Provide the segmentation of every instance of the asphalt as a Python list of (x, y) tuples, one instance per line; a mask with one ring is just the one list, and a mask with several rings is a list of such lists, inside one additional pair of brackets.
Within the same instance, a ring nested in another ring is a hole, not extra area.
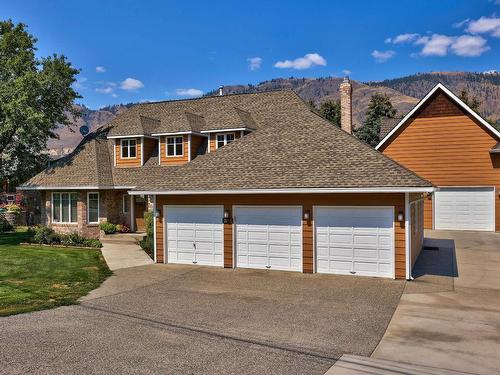
[(275, 271), (235, 270), (190, 266), (151, 265), (120, 269), (99, 288), (83, 298), (80, 305), (7, 317), (0, 320), (0, 374), (65, 374), (70, 373), (149, 374), (164, 373), (187, 374), (262, 374), (324, 374), (342, 354), (370, 355), (382, 337), (398, 303), (405, 283), (400, 281), (358, 277), (292, 273)]
[(500, 368), (500, 283), (497, 278), (500, 273), (500, 233), (436, 231), (427, 231), (425, 243), (434, 250), (423, 250), (414, 269), (414, 281), (407, 283), (404, 294), (385, 335), (373, 354), (374, 358), (427, 366), (437, 369), (450, 370), (473, 374), (497, 374)]

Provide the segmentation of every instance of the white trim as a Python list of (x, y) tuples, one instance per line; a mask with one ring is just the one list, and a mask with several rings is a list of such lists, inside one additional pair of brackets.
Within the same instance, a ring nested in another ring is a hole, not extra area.
[[(99, 192), (87, 192), (87, 207), (86, 211), (87, 215), (86, 220), (87, 218), (87, 224), (97, 224), (99, 223), (100, 213), (100, 196)], [(97, 194), (97, 200), (98, 204), (97, 211), (97, 221), (90, 221), (89, 210), (89, 198), (90, 194)]]
[[(224, 146), (228, 144), (229, 143), (233, 142), (236, 140), (236, 136), (234, 132), (228, 132), (226, 133), (216, 133), (215, 136), (215, 149), (217, 149), (219, 148), (218, 143), (218, 136), (220, 135), (224, 137)], [(227, 140), (227, 136), (232, 134), (233, 136), (233, 140), (229, 142)], [(221, 147), (223, 147), (222, 145)]]
[(156, 201), (156, 195), (153, 195), (153, 254), (155, 264), (157, 261), (157, 257), (156, 250), (157, 252), (156, 240), (157, 232), (156, 234), (157, 225), (156, 208), (157, 210)]
[(208, 136), (202, 133), (203, 132), (185, 131), (181, 131), (179, 132), (173, 132), (155, 133), (151, 135), (154, 136), (170, 136), (183, 135), (187, 135), (192, 134), (200, 136), (206, 137)]
[(242, 129), (240, 132), (240, 138), (243, 138), (244, 134), (244, 132)]
[[(177, 135), (175, 136), (166, 136), (165, 139), (165, 157), (169, 158), (180, 157), (184, 156), (184, 136), (182, 135)], [(174, 152), (176, 152), (176, 147), (178, 143), (177, 142), (177, 138), (182, 138), (182, 153), (180, 154), (168, 155), (168, 141), (169, 137), (171, 139), (175, 139), (174, 146)]]
[[(395, 217), (395, 206), (379, 206), (361, 205), (357, 206), (349, 205), (314, 205), (312, 210), (313, 240), (313, 261), (314, 273), (317, 273), (316, 267), (317, 257), (315, 238), (316, 228), (315, 214), (316, 215), (315, 208), (328, 208), (351, 209), (391, 209), (392, 215), (392, 223), (393, 227), (392, 236), (392, 249), (391, 256), (392, 270), (390, 278), (395, 279), (396, 277), (395, 269), (396, 265), (396, 221), (397, 217)], [(354, 275), (352, 276), (365, 277), (370, 277), (372, 276)], [(390, 277), (380, 277), (388, 279)]]
[[(135, 138), (126, 138), (124, 139), (120, 139), (120, 158), (123, 159), (137, 159), (137, 139)], [(134, 140), (135, 144), (135, 156), (133, 157), (130, 156), (124, 157), (123, 154), (123, 144), (125, 141), (129, 142), (128, 147), (127, 145), (129, 155), (130, 155), (131, 146), (130, 143), (131, 140)]]
[[(144, 164), (144, 137), (141, 137), (141, 166), (145, 165)], [(136, 150), (137, 152), (137, 149)]]
[(405, 225), (405, 251), (406, 273), (406, 279), (411, 281), (411, 224), (410, 217), (411, 215), (409, 199), (409, 194), (407, 191), (405, 194), (405, 209), (404, 213)]
[(119, 190), (121, 189), (126, 190), (133, 189), (135, 186), (99, 186), (93, 185), (95, 186), (20, 186), (16, 189), (23, 190)]
[(200, 132), (202, 133), (213, 133), (226, 132), (245, 131), (253, 131), (254, 129), (249, 128), (245, 127), (242, 127), (238, 128), (230, 128), (226, 129), (222, 128), (223, 129), (208, 130), (204, 130)]
[(125, 211), (125, 207), (126, 207), (125, 203), (128, 199), (130, 201), (129, 195), (127, 194), (123, 194), (122, 197), (122, 213), (127, 214), (130, 212), (130, 206), (128, 211)]
[(208, 143), (207, 148), (208, 152), (206, 153), (210, 153), (211, 151), (211, 134), (208, 134)]
[(205, 195), (228, 194), (272, 194), (319, 193), (403, 193), (407, 192), (424, 193), (432, 193), (435, 189), (432, 187), (396, 187), (379, 188), (373, 187), (375, 188), (298, 188), (276, 189), (252, 189), (230, 190), (159, 190), (129, 191), (129, 194), (134, 195)]
[(161, 136), (158, 136), (158, 165), (161, 165)]
[(167, 256), (167, 230), (166, 225), (167, 227), (166, 213), (166, 209), (167, 205), (163, 205), (162, 211), (163, 209), (163, 229), (162, 227), (163, 233), (163, 263), (166, 264), (168, 263)]
[(130, 224), (131, 232), (135, 232), (136, 231), (135, 218), (135, 200), (133, 195), (130, 195), (130, 219), (131, 217)]
[(188, 161), (191, 161), (191, 145), (192, 135), (190, 134), (188, 134)]
[(111, 136), (107, 136), (107, 139), (116, 139), (133, 138), (141, 138), (139, 137), (146, 138), (156, 138), (151, 135), (137, 134), (133, 134), (131, 135), (123, 135)]
[(475, 112), (460, 99), (441, 83), (438, 83), (411, 111), (407, 113), (405, 117), (393, 128), (375, 148), (377, 150), (389, 139), (390, 139), (395, 132), (423, 105), (427, 102), (432, 95), (439, 89), (443, 90), (443, 92), (449, 96), (453, 101), (461, 107), (490, 131), (498, 138), (500, 138), (500, 132), (498, 131), (485, 120)]
[[(74, 191), (56, 191), (51, 193), (51, 215), (50, 220), (51, 224), (62, 224), (77, 225), (78, 223), (78, 200), (81, 198), (78, 196), (76, 201), (77, 203), (77, 214), (76, 221), (71, 221), (72, 219), (71, 206), (71, 195), (74, 194), (78, 194)], [(60, 200), (59, 215), (61, 221), (54, 222), (54, 217), (54, 203), (53, 205), (54, 199), (53, 200), (54, 194), (68, 194), (69, 203), (68, 212), (69, 221), (68, 222), (62, 221), (62, 196), (60, 196)]]
[(117, 163), (117, 156), (116, 151), (117, 143), (115, 139), (114, 144), (113, 150), (114, 162), (114, 167), (116, 167)]

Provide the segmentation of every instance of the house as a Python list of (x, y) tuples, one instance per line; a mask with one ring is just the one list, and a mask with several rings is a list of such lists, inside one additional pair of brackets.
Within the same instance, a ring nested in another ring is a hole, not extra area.
[(139, 104), (113, 120), (110, 124), (87, 136), (72, 154), (59, 160), (19, 188), (40, 190), (45, 196), (45, 222), (58, 231), (77, 231), (97, 237), (99, 222), (106, 221), (127, 223), (135, 230), (143, 230), (142, 214), (147, 209), (154, 211), (154, 258), (157, 263), (182, 263), (233, 268), (248, 268), (400, 278), (408, 278), (423, 241), (423, 198), (434, 189), (431, 183), (352, 136), (351, 83), (347, 80), (341, 85), (342, 107), (342, 129), (337, 128), (314, 112), (292, 91), (226, 95), (195, 99)]
[(500, 231), (500, 198), (498, 194), (500, 186), (500, 132), (489, 124), (442, 84), (438, 84), (402, 119), (391, 125), (386, 123), (381, 126), (381, 140), (376, 149), (436, 185), (436, 192), (425, 199), (424, 210), (424, 225), (425, 229)]

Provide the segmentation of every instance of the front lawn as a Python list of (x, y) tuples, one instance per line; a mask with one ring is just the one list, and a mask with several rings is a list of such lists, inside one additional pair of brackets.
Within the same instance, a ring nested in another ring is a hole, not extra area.
[(99, 286), (111, 273), (104, 260), (100, 251), (91, 249), (73, 249), (42, 247), (22, 246), (18, 243), (26, 241), (26, 231), (22, 230), (8, 234), (0, 234), (0, 316), (3, 316), (51, 308), (59, 306), (75, 304), (79, 298)]

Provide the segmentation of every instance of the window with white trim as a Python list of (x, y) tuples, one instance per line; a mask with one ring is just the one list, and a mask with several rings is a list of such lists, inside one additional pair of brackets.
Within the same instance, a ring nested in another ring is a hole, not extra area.
[(183, 156), (183, 136), (177, 136), (173, 137), (167, 137), (166, 140), (167, 145), (166, 150), (166, 156)]
[(99, 193), (97, 192), (89, 192), (87, 195), (87, 222), (90, 224), (94, 224), (99, 223)]
[(122, 212), (125, 213), (129, 213), (130, 200), (130, 196), (126, 194), (125, 193), (122, 197)]
[(53, 192), (52, 195), (52, 223), (77, 223), (77, 207), (78, 195), (77, 193), (59, 192)]
[(137, 154), (137, 152), (136, 147), (137, 149), (136, 139), (121, 139), (121, 148), (120, 146), (121, 152), (121, 158), (136, 158)]
[(217, 134), (216, 144), (216, 148), (218, 148), (222, 147), (227, 144), (231, 143), (235, 138), (235, 134), (233, 133), (226, 133), (224, 134)]

